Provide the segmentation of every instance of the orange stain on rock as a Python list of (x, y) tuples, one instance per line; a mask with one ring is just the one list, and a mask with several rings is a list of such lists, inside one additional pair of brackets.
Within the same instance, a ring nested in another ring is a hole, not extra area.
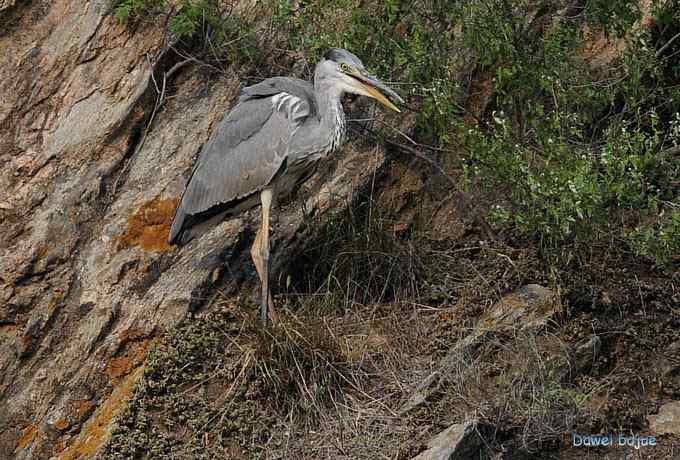
[(55, 423), (55, 426), (58, 430), (63, 431), (67, 428), (68, 428), (70, 424), (69, 423), (67, 419), (63, 418), (62, 418)]
[(128, 218), (128, 227), (127, 231), (118, 237), (119, 250), (133, 246), (137, 246), (147, 251), (158, 252), (168, 251), (172, 248), (167, 241), (171, 224), (177, 204), (180, 199), (163, 199), (155, 198), (140, 207), (137, 211)]
[(160, 337), (150, 337), (142, 330), (132, 328), (122, 333), (120, 341), (125, 345), (126, 350), (124, 355), (110, 359), (105, 366), (104, 372), (110, 378), (114, 389), (109, 397), (98, 408), (89, 398), (75, 401), (75, 416), (79, 424), (89, 417), (89, 422), (85, 423), (81, 429), (78, 437), (68, 447), (53, 451), (58, 455), (58, 460), (78, 460), (91, 458), (105, 443), (108, 439), (113, 420), (126, 407), (134, 392), (134, 385), (142, 375), (147, 352), (150, 346), (159, 342)]
[(81, 421), (88, 416), (95, 404), (90, 400), (88, 399), (78, 400), (76, 407), (75, 413), (78, 421)]
[(95, 414), (93, 419), (83, 427), (79, 435), (72, 444), (59, 454), (58, 460), (77, 460), (91, 458), (102, 447), (109, 437), (113, 420), (127, 405), (133, 394), (135, 384), (141, 376), (143, 372), (143, 366), (140, 366), (122, 380), (118, 386), (116, 386), (111, 394), (99, 408)]
[(35, 438), (38, 433), (36, 425), (30, 424), (24, 428), (15, 448), (15, 453), (23, 449), (29, 445)]
[(113, 385), (116, 386), (122, 378), (129, 374), (133, 369), (138, 367), (145, 361), (149, 347), (154, 344), (159, 343), (160, 337), (150, 337), (144, 331), (131, 328), (121, 334), (120, 338), (121, 346), (124, 346), (124, 354), (110, 359), (105, 366), (104, 371), (109, 377)]
[(128, 374), (132, 368), (132, 360), (126, 356), (122, 356), (124, 357), (113, 358), (108, 362), (105, 368), (105, 372), (115, 383), (120, 377)]
[(145, 360), (148, 348), (152, 343), (151, 339), (147, 338), (138, 342), (134, 341), (129, 342), (125, 354), (122, 356), (111, 358), (107, 363), (104, 370), (111, 380), (114, 386), (118, 384), (121, 378), (129, 374), (133, 368), (137, 367)]

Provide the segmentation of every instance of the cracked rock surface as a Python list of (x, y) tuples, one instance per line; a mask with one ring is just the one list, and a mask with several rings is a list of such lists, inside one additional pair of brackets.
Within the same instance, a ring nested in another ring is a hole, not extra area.
[[(174, 80), (174, 94), (154, 115), (156, 93), (151, 74), (164, 71), (166, 43), (162, 31), (151, 26), (138, 33), (128, 32), (108, 13), (106, 0), (0, 2), (0, 235), (0, 458), (86, 458), (105, 442), (108, 422), (123, 408), (143, 365), (143, 355), (160, 331), (171, 326), (202, 304), (227, 276), (240, 282), (253, 276), (248, 253), (257, 212), (226, 221), (179, 250), (165, 242), (173, 212), (196, 154), (224, 113), (236, 99), (240, 85), (236, 76), (209, 81), (188, 69)], [(306, 184), (305, 211), (317, 216), (350, 199), (385, 162), (381, 148), (350, 145), (338, 154), (333, 168), (323, 168)], [(275, 268), (304, 243), (302, 206), (293, 203), (278, 211), (278, 225), (273, 240)]]

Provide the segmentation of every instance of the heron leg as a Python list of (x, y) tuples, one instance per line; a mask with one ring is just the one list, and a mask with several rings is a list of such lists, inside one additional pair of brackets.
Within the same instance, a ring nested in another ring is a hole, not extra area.
[(261, 300), (261, 309), (260, 313), (262, 323), (266, 325), (268, 318), (276, 322), (276, 316), (272, 297), (269, 288), (269, 283), (270, 279), (269, 272), (269, 255), (270, 251), (269, 238), (269, 222), (272, 199), (272, 193), (271, 189), (266, 189), (261, 192), (260, 196), (262, 207), (262, 220), (260, 228), (257, 233), (254, 243), (251, 249), (251, 255), (260, 279), (262, 291)]

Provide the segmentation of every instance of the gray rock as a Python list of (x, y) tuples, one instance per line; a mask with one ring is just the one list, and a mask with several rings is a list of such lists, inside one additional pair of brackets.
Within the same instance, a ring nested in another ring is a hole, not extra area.
[(649, 424), (649, 429), (651, 433), (656, 435), (667, 434), (673, 434), (680, 435), (680, 401), (673, 401), (660, 407), (658, 415), (650, 415), (646, 418)]
[(440, 433), (428, 442), (428, 449), (416, 456), (413, 460), (466, 460), (478, 457), (478, 453), (483, 445), (482, 439), (477, 430), (477, 424), (473, 422), (453, 425)]
[(574, 363), (576, 370), (580, 373), (588, 372), (592, 367), (595, 360), (599, 355), (602, 343), (601, 339), (597, 335), (593, 335), (582, 343), (576, 346), (574, 353)]

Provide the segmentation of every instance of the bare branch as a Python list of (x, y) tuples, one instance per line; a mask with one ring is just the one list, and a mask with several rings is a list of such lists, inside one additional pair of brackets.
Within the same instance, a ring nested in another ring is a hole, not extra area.
[(679, 32), (670, 39), (655, 53), (655, 58), (659, 58), (663, 53), (676, 39), (680, 37), (680, 32)]

